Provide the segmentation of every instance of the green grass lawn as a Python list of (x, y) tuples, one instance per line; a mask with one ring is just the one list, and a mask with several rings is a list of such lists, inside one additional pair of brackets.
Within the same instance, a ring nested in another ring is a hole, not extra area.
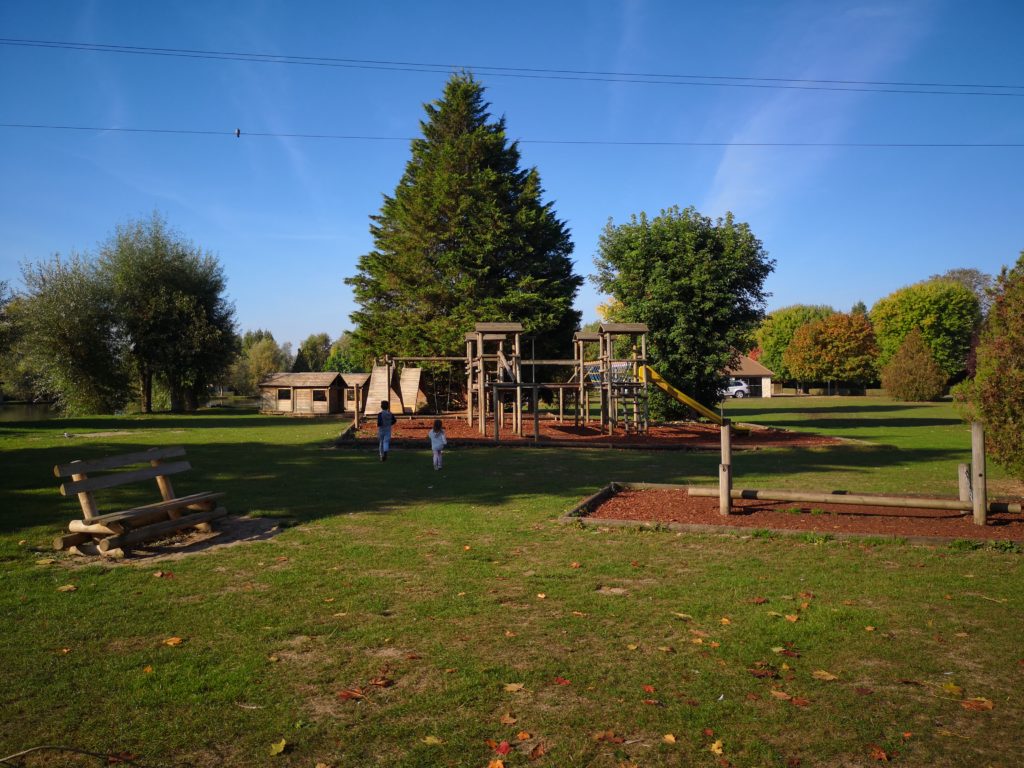
[[(198, 415), (75, 419), (0, 426), (0, 723), (0, 757), (34, 745), (55, 744), (137, 755), (144, 765), (251, 766), (483, 766), (500, 757), (506, 766), (707, 766), (873, 765), (876, 747), (905, 765), (1014, 765), (1024, 748), (1022, 555), (1013, 552), (771, 537), (704, 536), (563, 526), (555, 518), (607, 480), (713, 483), (718, 457), (693, 453), (514, 449), (452, 450), (441, 473), (432, 471), (429, 451), (395, 451), (383, 465), (372, 452), (329, 449), (345, 423), (212, 413)], [(194, 470), (175, 481), (177, 491), (225, 490), (230, 511), (287, 517), (295, 523), (275, 537), (160, 564), (84, 567), (67, 555), (41, 566), (50, 539), (78, 512), (77, 502), (60, 497), (50, 468), (57, 463), (173, 443), (186, 445)], [(818, 431), (859, 441), (817, 450), (766, 450), (735, 455), (736, 486), (956, 494), (956, 463), (969, 460), (969, 432), (947, 404), (909, 405), (864, 398), (779, 398), (728, 403), (733, 419)], [(87, 765), (51, 755), (28, 765)], [(979, 696), (993, 709), (973, 712), (960, 702)], [(1016, 485), (992, 467), (993, 483), (1011, 491)], [(501, 757), (488, 743), (509, 741), (510, 751)], [(283, 738), (284, 754), (269, 754)]]

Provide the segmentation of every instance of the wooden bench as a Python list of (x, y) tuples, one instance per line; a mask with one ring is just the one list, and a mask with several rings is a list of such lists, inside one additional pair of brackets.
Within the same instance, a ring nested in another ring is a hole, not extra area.
[[(184, 447), (167, 447), (84, 461), (75, 461), (53, 467), (56, 478), (71, 478), (60, 485), (60, 493), (65, 496), (77, 495), (82, 511), (82, 520), (72, 520), (68, 526), (68, 533), (54, 539), (53, 545), (56, 550), (69, 550), (78, 554), (100, 554), (110, 557), (125, 557), (133, 546), (189, 528), (207, 532), (212, 530), (210, 522), (227, 514), (227, 510), (216, 503), (225, 493), (205, 492), (176, 497), (169, 476), (192, 469), (188, 461), (179, 460), (186, 455)], [(101, 514), (93, 495), (94, 491), (145, 481), (155, 478), (162, 500), (154, 503), (113, 512)], [(136, 465), (145, 465), (139, 468), (125, 469)]]

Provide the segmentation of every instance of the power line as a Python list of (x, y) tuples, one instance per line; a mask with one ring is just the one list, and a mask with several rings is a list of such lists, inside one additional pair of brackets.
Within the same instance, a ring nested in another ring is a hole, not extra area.
[(928, 82), (853, 80), (626, 72), (539, 68), (326, 57), (178, 48), (170, 48), (14, 38), (0, 38), (0, 45), (140, 55), (359, 69), (433, 73), (446, 73), (456, 69), (464, 69), (494, 77), (686, 86), (720, 87), (908, 94), (1019, 97), (1024, 96), (1024, 85)]
[[(951, 148), (982, 148), (993, 149), (1024, 148), (1024, 143), (968, 142), (748, 142), (722, 141), (675, 141), (530, 139), (513, 139), (522, 144), (597, 146), (742, 148), (916, 148), (930, 149)], [(229, 137), (286, 138), (357, 141), (393, 141), (410, 142), (423, 137), (383, 136), (348, 134), (249, 131), (239, 129), (221, 130), (85, 126), (79, 125), (13, 123), (0, 123), (0, 128), (148, 134), (192, 135)]]

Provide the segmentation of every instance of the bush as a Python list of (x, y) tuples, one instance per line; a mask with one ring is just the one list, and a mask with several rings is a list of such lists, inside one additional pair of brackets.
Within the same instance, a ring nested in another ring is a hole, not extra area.
[(986, 448), (993, 459), (1019, 477), (1024, 477), (1024, 444), (1020, 439), (1021, 428), (1024, 423), (1024, 251), (1011, 271), (1004, 269), (998, 278), (991, 307), (977, 347), (977, 371), (973, 381), (965, 382), (955, 393), (967, 420), (982, 420), (986, 431)]
[(881, 384), (896, 400), (911, 401), (925, 401), (934, 400), (941, 396), (946, 384), (947, 377), (937, 363), (920, 330), (915, 328), (907, 336), (894, 357), (882, 370)]

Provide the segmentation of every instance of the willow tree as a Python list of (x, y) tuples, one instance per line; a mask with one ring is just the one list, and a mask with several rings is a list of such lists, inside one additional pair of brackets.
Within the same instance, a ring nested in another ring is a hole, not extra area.
[(482, 85), (466, 73), (451, 76), (440, 99), (425, 106), (426, 118), (421, 121), (422, 137), (412, 140), (411, 157), (393, 194), (385, 197), (380, 212), (370, 218), (374, 249), (360, 258), (356, 275), (345, 280), (352, 287), (357, 308), (352, 314), (356, 350), (367, 356), (449, 354), (463, 349), (463, 337), (476, 321), (519, 321), (537, 338), (536, 353), (565, 352), (580, 318), (572, 304), (583, 279), (573, 274), (570, 256), (573, 248), (566, 225), (556, 217), (551, 202), (545, 202), (537, 168), (521, 169), (518, 143), (507, 141), (504, 118), (491, 120)]

